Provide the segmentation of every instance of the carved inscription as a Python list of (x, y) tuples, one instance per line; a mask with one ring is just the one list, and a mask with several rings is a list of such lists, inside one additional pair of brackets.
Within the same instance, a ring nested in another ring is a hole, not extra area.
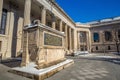
[(44, 45), (57, 46), (62, 46), (62, 38), (57, 36), (46, 33), (44, 33)]

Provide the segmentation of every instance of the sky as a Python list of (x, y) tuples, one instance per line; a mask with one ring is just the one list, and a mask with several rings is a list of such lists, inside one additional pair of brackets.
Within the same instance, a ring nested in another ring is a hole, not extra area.
[(120, 16), (120, 0), (55, 0), (60, 7), (72, 18), (74, 22), (79, 22), (84, 23), (92, 21), (100, 20), (102, 19), (116, 17)]

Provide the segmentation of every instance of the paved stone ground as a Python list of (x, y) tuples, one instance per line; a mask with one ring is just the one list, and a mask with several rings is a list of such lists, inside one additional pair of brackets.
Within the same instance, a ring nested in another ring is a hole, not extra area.
[(7, 72), (11, 69), (10, 68), (14, 67), (19, 66), (20, 62), (21, 61), (14, 61), (16, 62), (12, 61), (13, 62), (9, 61), (4, 61), (6, 62), (2, 62), (0, 65), (0, 80), (33, 80), (31, 79), (30, 79), (17, 75)]
[[(118, 62), (118, 64), (115, 63), (111, 61), (114, 59), (110, 60), (112, 59), (98, 59), (98, 60), (95, 58), (96, 59), (92, 58), (87, 58), (75, 57), (71, 57), (74, 59), (75, 63), (75, 64), (66, 69), (63, 70), (58, 73), (47, 79), (45, 80), (120, 80), (120, 62)], [(119, 60), (120, 61), (119, 59), (115, 59), (115, 60)]]
[[(67, 57), (70, 58), (74, 59), (75, 63), (75, 64), (59, 72), (51, 77), (47, 79), (44, 80), (120, 80), (120, 60), (119, 56), (116, 56), (118, 58), (108, 59), (98, 59), (93, 57), (95, 56), (88, 58), (90, 57), (84, 57), (76, 56), (78, 57), (74, 56), (76, 57)], [(1, 64), (0, 65), (0, 80), (33, 80), (31, 79), (30, 79), (17, 75), (10, 73), (8, 71), (10, 68), (15, 67), (20, 65), (20, 61), (14, 62), (15, 61), (11, 62), (12, 61), (8, 62), (4, 62)], [(108, 55), (110, 56), (114, 56), (115, 55)], [(100, 56), (102, 55), (101, 53)], [(113, 61), (115, 60), (116, 62)]]

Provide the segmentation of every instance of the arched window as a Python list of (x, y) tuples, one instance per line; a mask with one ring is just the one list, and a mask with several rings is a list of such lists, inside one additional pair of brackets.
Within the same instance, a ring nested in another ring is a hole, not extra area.
[(107, 31), (105, 31), (105, 40), (108, 41), (112, 41), (112, 36), (111, 32)]
[(99, 34), (97, 33), (93, 33), (93, 38), (94, 42), (99, 42)]

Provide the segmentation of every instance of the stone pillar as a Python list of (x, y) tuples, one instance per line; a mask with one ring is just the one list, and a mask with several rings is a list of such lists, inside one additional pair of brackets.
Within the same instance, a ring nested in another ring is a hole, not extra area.
[(68, 27), (66, 23), (65, 26), (65, 35), (66, 35), (65, 39), (66, 47), (65, 45), (67, 51), (68, 49)]
[(45, 7), (43, 7), (41, 17), (41, 23), (45, 25), (46, 25), (46, 11)]
[(101, 44), (103, 43), (104, 39), (103, 40), (104, 36), (104, 32), (102, 31), (101, 31), (97, 34), (99, 34), (99, 40)]
[(89, 32), (86, 32), (87, 42), (86, 43), (88, 44), (86, 44), (88, 52), (90, 52), (90, 44), (89, 40), (90, 42), (89, 37)]
[(0, 25), (1, 27), (1, 22), (2, 14), (3, 4), (3, 0), (0, 0)]
[(76, 29), (73, 29), (74, 39), (73, 38), (74, 47), (74, 51), (77, 51), (77, 33)]
[(89, 34), (89, 41), (88, 39), (89, 43), (89, 49), (91, 53), (92, 47), (92, 38), (90, 30), (88, 36)]
[(60, 20), (59, 29), (62, 33), (62, 20)]
[(72, 40), (71, 35), (71, 28), (69, 26), (69, 49), (71, 52), (72, 46), (72, 41), (71, 38)]
[[(21, 66), (25, 66), (29, 63), (29, 59), (28, 46), (28, 32), (25, 30), (24, 29), (23, 36), (23, 47), (22, 60)], [(30, 15), (31, 11), (31, 0), (25, 0), (24, 14), (24, 27), (30, 24), (30, 20), (31, 14)]]
[(52, 23), (52, 28), (55, 29), (56, 29), (56, 22), (54, 20)]
[(28, 34), (27, 30), (24, 30), (23, 41), (23, 48), (22, 61), (21, 66), (27, 66), (27, 65), (29, 62), (29, 58), (28, 45)]
[(77, 45), (78, 43), (77, 47), (79, 48), (77, 48), (80, 52), (80, 33), (81, 32), (77, 31)]
[(26, 26), (30, 24), (31, 22), (30, 23), (31, 11), (31, 0), (25, 0), (24, 11), (24, 26)]
[(7, 13), (7, 18), (6, 25), (6, 29), (7, 41), (8, 39), (7, 44), (7, 51), (5, 55), (6, 58), (11, 58), (12, 56), (12, 39), (13, 35), (14, 23), (15, 19), (14, 21), (15, 15), (14, 17), (14, 12), (11, 8), (11, 11)]
[(23, 31), (22, 33), (23, 29), (23, 18), (21, 17), (19, 17), (18, 22), (17, 28), (18, 26), (17, 33), (17, 42), (16, 47), (17, 45), (16, 50), (16, 56), (20, 56), (21, 54), (20, 49), (21, 51), (22, 43), (22, 35)]

